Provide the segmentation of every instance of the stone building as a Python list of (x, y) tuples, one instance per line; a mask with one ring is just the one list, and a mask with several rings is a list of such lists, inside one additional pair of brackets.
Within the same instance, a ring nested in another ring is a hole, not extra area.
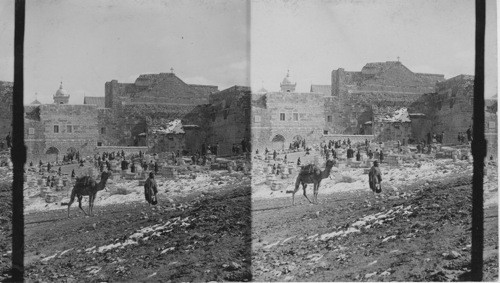
[(148, 118), (148, 130), (147, 137), (149, 152), (153, 153), (170, 152), (182, 152), (185, 148), (185, 142), (186, 132), (182, 124), (182, 120), (178, 119), (168, 122), (162, 119), (154, 121)]
[[(295, 139), (304, 138), (314, 144), (326, 139), (348, 137), (352, 140), (356, 140), (355, 136), (362, 136), (361, 140), (367, 138), (378, 141), (399, 140), (409, 142), (424, 139), (428, 133), (444, 133), (443, 143), (456, 143), (459, 132), (464, 132), (472, 125), (474, 76), (461, 75), (445, 80), (444, 75), (412, 72), (399, 61), (367, 63), (360, 72), (348, 72), (341, 68), (332, 71), (331, 86), (319, 85), (311, 85), (311, 92), (306, 94), (288, 92), (291, 84), (288, 73), (281, 85), (281, 92), (273, 93), (255, 92), (252, 98), (253, 141), (259, 149), (267, 147), (282, 149)], [(488, 147), (496, 152), (497, 137), (496, 112), (495, 103), (490, 103), (486, 110), (486, 123)], [(293, 124), (296, 118), (302, 122)]]
[(249, 87), (239, 86), (234, 86), (224, 90), (211, 94), (209, 98), (209, 106), (207, 110), (210, 114), (208, 127), (209, 131), (205, 142), (211, 145), (219, 144), (218, 152), (222, 155), (228, 155), (232, 154), (232, 145), (241, 145), (242, 140), (250, 141), (251, 135), (251, 92)]
[(355, 134), (362, 134), (363, 125), (367, 122), (372, 120), (374, 106), (379, 108), (390, 107), (386, 112), (391, 112), (393, 108), (407, 108), (423, 94), (435, 92), (436, 83), (444, 80), (444, 75), (440, 74), (414, 73), (398, 61), (368, 63), (358, 72), (345, 71), (341, 68), (332, 71), (331, 78), (331, 97), (327, 103), (326, 115), (331, 116), (330, 121), (327, 125), (327, 130), (332, 133)]
[(53, 104), (40, 104), (35, 102), (25, 107), (25, 141), (27, 148), (27, 160), (35, 161), (39, 160), (48, 161), (62, 160), (63, 155), (73, 152), (74, 153), (79, 152), (82, 157), (88, 156), (92, 155), (97, 145), (98, 130), (97, 129), (98, 122), (97, 107), (94, 105), (68, 105), (69, 95), (67, 91), (63, 89), (61, 84), (60, 88), (55, 92)]
[(296, 141), (306, 140), (307, 144), (318, 143), (323, 133), (325, 112), (324, 103), (324, 95), (321, 93), (302, 93), (292, 92), (295, 88), (295, 84), (292, 85), (288, 79), (290, 74), (287, 74), (280, 86), (281, 86), (281, 92), (271, 92), (255, 94), (252, 98), (252, 140), (254, 147), (262, 151), (266, 148), (279, 150), (284, 149), (288, 149), (290, 144)]
[[(105, 108), (99, 110), (99, 143), (103, 145), (110, 145), (133, 146), (146, 145), (146, 138), (143, 134), (147, 132), (146, 118), (153, 119), (161, 118), (173, 120), (181, 119), (183, 124), (189, 124), (203, 126), (206, 122), (206, 115), (200, 106), (208, 104), (210, 94), (218, 91), (218, 86), (190, 85), (185, 83), (173, 73), (167, 73), (140, 75), (134, 83), (119, 83), (115, 80), (105, 83)], [(201, 133), (200, 139), (204, 139), (207, 133)]]

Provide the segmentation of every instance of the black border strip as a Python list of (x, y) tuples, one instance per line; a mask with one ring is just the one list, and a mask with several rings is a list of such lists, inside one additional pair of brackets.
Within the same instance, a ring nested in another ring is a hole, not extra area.
[(25, 8), (25, 0), (16, 0), (15, 5), (14, 64), (13, 107), (12, 105), (13, 118), (12, 122), (13, 128), (11, 155), (14, 168), (13, 176), (12, 195), (12, 260), (11, 279), (16, 282), (24, 281), (24, 231), (23, 196), (23, 183), (24, 167), (26, 159), (26, 148), (24, 144), (24, 110), (23, 103), (24, 99), (23, 95), (24, 73), (23, 67), (24, 51)]
[(472, 236), (471, 259), (471, 281), (482, 281), (483, 275), (483, 236), (484, 238), (483, 223), (484, 214), (483, 207), (483, 187), (484, 159), (486, 155), (485, 127), (484, 108), (485, 104), (484, 99), (484, 62), (485, 40), (485, 0), (475, 0), (476, 16), (475, 45), (475, 67), (474, 90), (473, 132), (472, 152), (473, 158), (473, 178), (472, 201)]

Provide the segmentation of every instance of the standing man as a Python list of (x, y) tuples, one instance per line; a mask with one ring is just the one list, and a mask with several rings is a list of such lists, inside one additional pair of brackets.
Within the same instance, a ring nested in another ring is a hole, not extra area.
[(384, 159), (384, 154), (381, 148), (379, 156), (380, 159), (380, 163), (382, 163)]
[(369, 185), (371, 190), (376, 193), (380, 193), (382, 191), (381, 186), (382, 177), (380, 176), (382, 175), (380, 170), (379, 165), (377, 160), (375, 160), (369, 172)]
[(150, 171), (149, 176), (144, 185), (144, 190), (145, 198), (149, 205), (153, 205), (157, 204), (157, 201), (156, 196), (158, 192), (156, 182), (154, 178), (154, 173)]
[(472, 132), (470, 126), (466, 132), (467, 136), (467, 141), (470, 142), (472, 141)]
[(273, 153), (273, 160), (276, 160), (277, 154), (276, 150), (274, 150)]

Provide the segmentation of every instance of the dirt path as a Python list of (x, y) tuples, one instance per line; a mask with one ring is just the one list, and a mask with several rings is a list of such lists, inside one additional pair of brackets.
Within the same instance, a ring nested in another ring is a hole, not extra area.
[(230, 280), (247, 281), (251, 279), (250, 266), (250, 187), (228, 187), (221, 191), (200, 197), (186, 198), (175, 201), (175, 205), (159, 205), (151, 213), (145, 203), (136, 203), (121, 205), (95, 206), (95, 217), (83, 217), (83, 213), (76, 214), (77, 208), (72, 208), (72, 219), (66, 219), (66, 211), (59, 210), (26, 215), (26, 279), (31, 280), (53, 281), (58, 280), (101, 281), (105, 280), (118, 281), (170, 280), (177, 281), (193, 281)]
[[(455, 181), (432, 182), (426, 185), (417, 184), (381, 195), (377, 199), (368, 191), (346, 192), (320, 196), (320, 205), (308, 205), (303, 197), (299, 195), (300, 204), (290, 207), (291, 197), (268, 200), (254, 200), (252, 210), (253, 222), (252, 235), (253, 245), (252, 268), (254, 280), (261, 281), (442, 281), (457, 280), (464, 277), (470, 267), (471, 187), (469, 177)], [(485, 281), (498, 280), (498, 243), (497, 206), (485, 209)]]

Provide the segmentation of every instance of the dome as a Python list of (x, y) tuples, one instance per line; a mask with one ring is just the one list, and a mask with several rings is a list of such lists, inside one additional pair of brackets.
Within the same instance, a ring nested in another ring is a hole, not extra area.
[(56, 92), (54, 96), (56, 97), (67, 96), (68, 96), (68, 95), (67, 91), (63, 89), (62, 83), (61, 81), (60, 87)]
[(287, 74), (283, 80), (281, 84), (284, 85), (290, 85), (292, 84), (289, 72), (289, 71), (288, 69)]

